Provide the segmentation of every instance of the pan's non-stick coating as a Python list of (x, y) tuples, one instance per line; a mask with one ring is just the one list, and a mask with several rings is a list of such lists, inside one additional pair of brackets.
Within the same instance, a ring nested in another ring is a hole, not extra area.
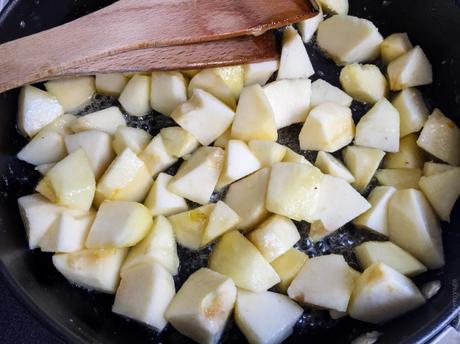
[[(18, 294), (49, 326), (57, 331), (66, 341), (79, 341), (121, 343), (129, 341), (142, 342), (185, 343), (190, 341), (169, 327), (159, 336), (152, 330), (141, 324), (118, 317), (110, 311), (113, 297), (90, 292), (72, 286), (53, 268), (49, 254), (27, 251), (25, 235), (17, 212), (16, 197), (32, 192), (39, 175), (30, 166), (15, 159), (15, 154), (26, 141), (15, 132), (15, 120), (17, 90), (0, 96), (0, 109), (2, 124), (0, 128), (0, 167), (2, 172), (0, 182), (0, 245), (1, 269), (7, 274)], [(423, 46), (434, 66), (435, 85), (423, 89), (430, 106), (438, 106), (458, 123), (460, 112), (460, 47), (454, 43), (460, 34), (460, 10), (453, 1), (403, 0), (394, 1), (350, 0), (350, 13), (374, 21), (384, 36), (393, 32), (408, 32), (412, 41)], [(416, 279), (419, 285), (434, 279), (440, 279), (443, 287), (438, 295), (425, 306), (392, 323), (379, 327), (345, 318), (337, 321), (331, 320), (326, 312), (307, 309), (287, 342), (347, 343), (360, 334), (373, 330), (382, 331), (381, 343), (413, 343), (427, 338), (448, 319), (459, 306), (457, 301), (460, 279), (460, 263), (459, 258), (460, 236), (457, 227), (460, 222), (460, 209), (456, 206), (451, 225), (444, 226), (444, 231), (447, 265), (444, 269), (426, 274)], [(112, 1), (51, 0), (29, 1), (16, 1), (0, 18), (0, 43), (5, 41), (59, 24), (106, 5)], [(311, 256), (330, 253), (342, 253), (351, 264), (357, 267), (351, 248), (364, 240), (381, 239), (366, 232), (347, 226), (325, 240), (313, 245), (306, 237), (309, 226), (305, 223), (297, 223), (304, 239), (297, 245)], [(181, 265), (175, 286), (180, 286), (189, 274), (207, 263), (209, 248), (196, 253), (179, 247)], [(313, 79), (322, 78), (338, 86), (339, 68), (321, 55), (313, 42), (307, 48), (317, 72)], [(130, 125), (140, 127), (156, 134), (160, 128), (174, 124), (169, 118), (156, 114), (142, 119), (128, 118)], [(301, 127), (295, 125), (280, 131), (280, 142), (298, 151), (297, 135)], [(230, 322), (223, 336), (223, 342), (244, 343), (244, 338), (235, 325)], [(97, 96), (92, 104), (83, 113), (116, 104), (116, 99)], [(355, 120), (367, 110), (365, 106), (354, 102), (352, 107)], [(314, 153), (301, 152), (310, 159), (314, 159)]]

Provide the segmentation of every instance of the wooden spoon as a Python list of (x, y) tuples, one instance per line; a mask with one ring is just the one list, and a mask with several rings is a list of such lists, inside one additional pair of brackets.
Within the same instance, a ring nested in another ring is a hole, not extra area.
[[(277, 0), (269, 3), (265, 0), (236, 0), (230, 1), (208, 0), (120, 0), (114, 4), (64, 25), (33, 35), (0, 45), (0, 92), (25, 84), (66, 74), (66, 70), (71, 69), (75, 74), (78, 70), (77, 66), (91, 63), (98, 66), (98, 71), (92, 68), (92, 72), (105, 72), (107, 65), (95, 59), (110, 56), (111, 71), (123, 71), (123, 67), (117, 68), (117, 56), (121, 56), (126, 66), (126, 52), (139, 49), (167, 47), (214, 41), (246, 35), (260, 35), (269, 30), (303, 20), (316, 14), (312, 6), (307, 0)], [(186, 57), (185, 61), (175, 61), (174, 64), (192, 68), (201, 62), (198, 52), (193, 54), (193, 60), (189, 54), (179, 54), (174, 57), (178, 60)], [(147, 52), (138, 51), (136, 56), (156, 53), (155, 58), (166, 62), (171, 56), (171, 51), (166, 49)], [(208, 61), (209, 65), (215, 65), (218, 61)], [(137, 61), (133, 59), (130, 65), (136, 65)], [(247, 56), (246, 62), (252, 61), (251, 57)], [(164, 63), (162, 69), (170, 69)], [(231, 59), (226, 59), (230, 65)]]

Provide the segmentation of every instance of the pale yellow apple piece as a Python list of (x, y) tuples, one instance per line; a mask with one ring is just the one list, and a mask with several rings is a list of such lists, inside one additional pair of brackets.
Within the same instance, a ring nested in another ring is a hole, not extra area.
[(278, 60), (272, 60), (268, 61), (252, 63), (244, 65), (244, 86), (249, 86), (254, 84), (258, 84), (262, 86), (266, 84), (273, 74), (275, 72), (278, 70), (279, 62)]
[(305, 46), (298, 32), (292, 26), (288, 26), (283, 33), (282, 44), (282, 48), (279, 68), (277, 76), (277, 80), (286, 79), (308, 78), (315, 73)]
[(150, 101), (150, 106), (156, 111), (168, 116), (173, 112), (176, 107), (187, 100), (187, 79), (179, 72), (163, 72), (159, 71), (157, 72), (153, 72), (151, 76)]
[(48, 92), (57, 98), (57, 99), (62, 106), (64, 112), (77, 112), (87, 105), (91, 100), (96, 90), (95, 85), (94, 77), (90, 76), (82, 76), (80, 77), (75, 77), (49, 81), (45, 83), (45, 87)]
[(146, 207), (150, 210), (153, 216), (163, 215), (166, 216), (172, 215), (181, 212), (186, 211), (188, 208), (187, 204), (184, 198), (169, 191), (168, 186), (169, 183), (173, 177), (169, 175), (164, 173), (160, 173), (157, 177), (152, 186), (146, 198), (144, 203)]
[(345, 92), (358, 101), (366, 103), (374, 104), (387, 95), (388, 91), (387, 81), (385, 77), (377, 66), (370, 64), (363, 65), (355, 63), (347, 65), (341, 70), (340, 77), (340, 82)]
[(315, 166), (319, 168), (323, 173), (338, 177), (343, 179), (349, 183), (355, 182), (355, 179), (351, 173), (340, 160), (336, 158), (331, 154), (326, 152), (319, 151), (315, 162)]
[(212, 210), (209, 216), (208, 221), (204, 230), (201, 240), (201, 246), (205, 246), (207, 245), (225, 233), (236, 228), (236, 227), (240, 222), (241, 219), (237, 213), (226, 204), (222, 201), (218, 201), (215, 206)]
[(287, 148), (282, 145), (272, 141), (256, 140), (251, 140), (248, 145), (250, 149), (260, 163), (262, 167), (271, 167), (275, 163), (282, 161), (286, 154)]
[(236, 105), (236, 99), (233, 91), (223, 78), (213, 69), (206, 69), (198, 72), (190, 81), (188, 88), (188, 96), (192, 98), (197, 89), (198, 90), (204, 91), (210, 94), (232, 109), (235, 109)]
[(418, 168), (422, 168), (424, 164), (425, 160), (423, 150), (418, 146), (416, 142), (418, 138), (416, 134), (410, 134), (400, 139), (400, 144), (399, 151), (395, 153), (388, 153), (385, 158), (383, 166), (386, 168), (401, 168), (405, 169)]
[(174, 164), (178, 159), (170, 154), (169, 153), (165, 145), (161, 134), (157, 134), (144, 149), (139, 155), (139, 158), (144, 161), (145, 165), (149, 171), (151, 176), (155, 177), (161, 172), (165, 170)]
[(286, 152), (284, 157), (282, 161), (280, 162), (285, 162), (300, 163), (305, 164), (309, 166), (313, 166), (313, 164), (309, 161), (302, 155), (296, 152), (288, 147), (286, 147)]
[(75, 132), (79, 132), (89, 130), (98, 130), (106, 132), (112, 135), (116, 133), (118, 126), (126, 126), (126, 120), (121, 112), (118, 107), (113, 106), (102, 110), (98, 111), (79, 117), (70, 125), (71, 129)]
[(238, 99), (244, 85), (244, 65), (236, 65), (234, 66), (219, 67), (212, 69), (216, 74), (220, 76), (230, 89), (235, 99)]
[(150, 76), (136, 74), (130, 79), (124, 88), (120, 95), (119, 100), (120, 103), (129, 115), (135, 116), (137, 117), (147, 115), (151, 111), (150, 100), (150, 96), (151, 80)]
[(162, 140), (167, 152), (174, 157), (179, 158), (191, 153), (196, 150), (199, 146), (199, 142), (189, 133), (181, 127), (174, 126), (161, 129), (160, 132)]
[(318, 0), (318, 3), (325, 13), (334, 15), (337, 14), (347, 14), (348, 12), (349, 7), (348, 0)]
[(323, 103), (328, 102), (332, 102), (342, 106), (350, 107), (354, 98), (351, 97), (339, 88), (332, 85), (326, 81), (321, 79), (318, 79), (312, 83), (311, 88), (310, 108), (313, 108)]
[(115, 133), (113, 143), (113, 147), (116, 153), (119, 154), (127, 148), (131, 149), (135, 154), (140, 154), (152, 140), (152, 136), (144, 130), (139, 128), (134, 128), (125, 126), (121, 126), (117, 128)]
[(406, 88), (401, 91), (393, 98), (392, 102), (393, 106), (397, 109), (400, 115), (400, 136), (403, 137), (411, 133), (417, 132), (421, 130), (429, 114), (428, 109), (419, 90), (415, 88)]
[(423, 170), (423, 176), (427, 177), (440, 173), (446, 172), (450, 170), (455, 169), (456, 167), (441, 163), (430, 162), (426, 162), (424, 165)]
[(406, 189), (410, 188), (419, 189), (419, 181), (422, 175), (422, 169), (414, 168), (412, 169), (386, 169), (378, 170), (375, 176), (379, 184), (387, 186), (392, 186), (398, 189)]
[(21, 150), (17, 155), (18, 159), (33, 165), (40, 165), (54, 163), (64, 158), (67, 154), (67, 150), (64, 141), (63, 136), (57, 132), (42, 130), (29, 142)]
[(322, 10), (321, 7), (318, 9), (318, 13), (314, 16), (300, 22), (296, 25), (304, 43), (306, 43), (310, 42), (317, 30), (319, 25), (324, 19), (324, 15)]
[(106, 74), (95, 74), (95, 83), (96, 91), (101, 94), (118, 97), (121, 93), (126, 85), (129, 79), (122, 73), (110, 73)]
[(300, 270), (309, 257), (306, 254), (294, 248), (290, 248), (289, 250), (271, 262), (272, 266), (277, 273), (281, 280), (277, 285), (277, 289), (281, 292), (285, 294), (292, 281)]
[(408, 36), (407, 33), (395, 33), (390, 35), (384, 39), (380, 46), (382, 61), (387, 65), (394, 60), (407, 52), (413, 48)]

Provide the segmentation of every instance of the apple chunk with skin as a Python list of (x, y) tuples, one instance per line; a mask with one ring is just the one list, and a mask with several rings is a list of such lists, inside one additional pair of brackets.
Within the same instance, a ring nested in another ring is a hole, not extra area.
[(348, 310), (350, 316), (356, 319), (376, 324), (383, 323), (397, 317), (418, 307), (425, 303), (425, 299), (415, 285), (411, 280), (392, 268), (382, 263), (375, 263), (366, 269), (363, 273), (356, 281)]
[(64, 112), (77, 112), (89, 103), (95, 92), (94, 76), (83, 76), (79, 77), (67, 78), (45, 82), (45, 87), (48, 92), (57, 98), (57, 99), (63, 108)]
[(130, 79), (124, 88), (120, 95), (119, 100), (120, 103), (129, 115), (136, 116), (142, 116), (146, 114), (151, 111), (150, 102), (150, 96), (151, 80), (150, 76), (136, 74)]
[(167, 152), (171, 155), (177, 158), (180, 158), (195, 151), (199, 146), (199, 142), (194, 138), (192, 134), (180, 127), (169, 127), (161, 129), (160, 133), (162, 140)]
[(429, 115), (429, 112), (422, 95), (418, 89), (414, 88), (406, 88), (399, 92), (392, 100), (392, 104), (398, 111), (400, 115), (400, 136), (403, 137), (411, 133), (414, 133), (420, 131)]
[(418, 146), (416, 142), (418, 138), (416, 134), (410, 134), (400, 139), (400, 144), (399, 151), (395, 153), (390, 153), (386, 155), (384, 162), (384, 167), (389, 169), (390, 168), (404, 168), (408, 169), (417, 168), (422, 168), (425, 160), (423, 150)]
[(153, 327), (156, 331), (161, 332), (167, 325), (164, 314), (170, 302), (173, 298), (175, 294), (175, 287), (173, 277), (164, 267), (157, 263), (152, 262), (137, 265), (121, 272), (121, 281), (116, 293), (112, 311), (116, 313), (141, 322)]
[(56, 132), (44, 130), (39, 133), (26, 145), (25, 145), (17, 155), (18, 159), (33, 165), (40, 165), (54, 163), (62, 159), (66, 156), (67, 152), (62, 135)]
[(405, 189), (412, 188), (419, 189), (419, 181), (422, 175), (422, 170), (413, 168), (415, 169), (384, 169), (378, 170), (375, 176), (379, 184), (387, 186), (393, 186), (397, 189)]
[(96, 91), (101, 94), (118, 97), (121, 93), (129, 80), (123, 73), (110, 73), (106, 74), (95, 74), (95, 83)]
[(164, 143), (161, 135), (157, 134), (144, 149), (139, 155), (139, 158), (143, 160), (147, 168), (152, 176), (155, 177), (161, 172), (173, 165), (177, 160), (177, 158), (169, 154)]
[(226, 105), (231, 109), (235, 109), (236, 105), (236, 100), (231, 88), (227, 84), (219, 74), (212, 69), (206, 69), (198, 72), (190, 81), (188, 88), (188, 96), (192, 97), (194, 93), (198, 90), (206, 92), (216, 98), (221, 102)]
[(156, 111), (168, 116), (173, 112), (176, 107), (187, 100), (187, 79), (179, 72), (162, 72), (153, 72), (151, 76), (150, 103), (152, 108)]
[(136, 154), (140, 154), (151, 141), (153, 137), (148, 133), (142, 129), (138, 128), (134, 128), (125, 126), (119, 126), (114, 134), (113, 147), (117, 154), (120, 154), (124, 149), (129, 148)]
[(388, 65), (392, 61), (406, 53), (413, 48), (408, 36), (407, 33), (395, 33), (390, 35), (384, 39), (380, 46), (381, 52), (381, 56), (384, 64)]
[(323, 103), (328, 102), (332, 102), (345, 107), (350, 107), (354, 99), (344, 92), (339, 88), (332, 85), (326, 81), (321, 79), (317, 79), (317, 80), (313, 82), (311, 86), (311, 90), (310, 107), (313, 108)]
[(223, 331), (228, 318), (233, 309), (236, 298), (237, 292), (235, 285), (231, 279), (221, 274), (206, 268), (202, 268), (190, 275), (171, 302), (165, 314), (165, 318), (170, 322), (173, 327), (186, 336), (199, 343), (206, 344), (214, 344), (218, 342)]
[(285, 295), (279, 294), (272, 292), (254, 293), (240, 289), (237, 296), (235, 312), (235, 321), (240, 330), (241, 330), (250, 344), (274, 344), (281, 343), (292, 334), (293, 328), (303, 313), (303, 309)]
[(254, 84), (258, 84), (262, 86), (266, 84), (274, 72), (278, 70), (279, 62), (278, 60), (271, 60), (269, 61), (259, 62), (255, 63), (251, 63), (244, 66), (244, 86), (249, 86)]
[(187, 204), (184, 198), (173, 193), (168, 189), (168, 185), (173, 177), (169, 175), (164, 173), (160, 173), (154, 182), (150, 190), (144, 203), (146, 207), (150, 210), (153, 216), (163, 215), (167, 216), (175, 214), (181, 212), (186, 211), (188, 208)]
[(118, 107), (113, 106), (106, 109), (94, 112), (77, 118), (71, 125), (71, 129), (75, 132), (79, 132), (89, 130), (98, 130), (106, 132), (112, 135), (116, 133), (118, 126), (126, 126), (126, 121)]
[(277, 286), (278, 290), (283, 293), (286, 293), (289, 286), (304, 264), (307, 261), (308, 257), (306, 254), (294, 248), (290, 248), (289, 250), (271, 262), (272, 267), (274, 268), (281, 280)]
[(237, 231), (232, 231), (223, 235), (214, 248), (209, 258), (209, 268), (232, 278), (236, 285), (240, 288), (255, 292), (263, 292), (280, 282), (280, 279), (275, 271), (253, 244), (241, 234)]
[(282, 145), (275, 142), (270, 141), (258, 140), (251, 140), (248, 145), (251, 151), (259, 161), (262, 167), (271, 167), (275, 163), (282, 161), (286, 153), (286, 147)]
[(345, 167), (341, 161), (336, 158), (331, 154), (326, 152), (319, 151), (315, 162), (315, 166), (319, 168), (323, 173), (332, 175), (333, 176), (338, 177), (343, 179), (349, 183), (355, 182), (355, 179), (349, 170)]

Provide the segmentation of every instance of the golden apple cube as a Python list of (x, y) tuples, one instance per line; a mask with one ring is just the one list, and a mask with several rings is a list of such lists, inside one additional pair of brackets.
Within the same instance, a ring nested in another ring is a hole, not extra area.
[(158, 133), (139, 155), (139, 158), (144, 161), (145, 165), (149, 171), (152, 176), (155, 177), (161, 172), (173, 165), (177, 160), (177, 158), (169, 154), (164, 143), (161, 135)]
[(199, 146), (199, 142), (189, 133), (181, 127), (168, 127), (160, 130), (162, 140), (167, 152), (171, 155), (177, 158), (180, 158), (195, 151)]
[(32, 140), (25, 145), (17, 155), (18, 159), (33, 165), (40, 165), (54, 163), (64, 158), (67, 154), (67, 152), (63, 136), (56, 132), (43, 130), (36, 135)]
[(240, 222), (241, 219), (237, 213), (226, 204), (222, 201), (218, 201), (215, 205), (210, 214), (208, 221), (203, 233), (201, 241), (201, 246), (205, 246), (207, 245), (225, 233), (236, 228), (236, 227)]
[(119, 154), (124, 150), (129, 147), (135, 154), (140, 154), (152, 140), (152, 136), (148, 133), (142, 129), (138, 128), (134, 128), (125, 126), (119, 126), (114, 134), (113, 147), (116, 153)]
[(287, 148), (284, 146), (275, 142), (270, 141), (258, 140), (251, 140), (248, 145), (250, 149), (260, 163), (262, 167), (271, 167), (274, 163), (281, 162), (285, 156)]
[(116, 132), (118, 127), (122, 126), (126, 126), (126, 121), (118, 107), (113, 106), (103, 110), (98, 111), (79, 117), (70, 125), (71, 129), (75, 132), (79, 132), (89, 130), (98, 130), (106, 132), (112, 135)]
[(45, 83), (45, 87), (48, 92), (57, 98), (57, 99), (62, 106), (64, 112), (77, 112), (80, 110), (90, 102), (95, 92), (94, 76), (82, 76), (80, 77), (75, 77), (49, 81)]
[(129, 79), (122, 73), (110, 73), (106, 74), (95, 74), (95, 83), (96, 91), (101, 94), (118, 97), (121, 93), (126, 85)]
[(427, 177), (448, 171), (457, 168), (446, 164), (430, 162), (426, 162), (423, 167), (423, 176)]
[(176, 107), (187, 100), (187, 79), (179, 72), (163, 72), (159, 71), (157, 72), (153, 72), (151, 76), (151, 84), (150, 103), (152, 108), (156, 111), (168, 116), (173, 112)]
[(150, 76), (140, 74), (136, 74), (130, 79), (124, 88), (120, 95), (119, 100), (120, 103), (129, 115), (136, 116), (136, 117), (143, 116), (147, 114), (151, 111), (150, 102), (150, 96), (151, 80)]
[(213, 69), (205, 69), (198, 72), (190, 81), (188, 88), (188, 97), (192, 97), (197, 90), (203, 91), (211, 95), (219, 100), (230, 108), (235, 110), (236, 104), (236, 99), (233, 91), (220, 75)]
[(169, 175), (164, 173), (160, 173), (154, 182), (150, 190), (144, 203), (146, 207), (150, 210), (153, 216), (163, 215), (166, 216), (172, 215), (181, 212), (186, 211), (188, 208), (187, 204), (184, 198), (173, 193), (168, 189), (168, 185), (173, 177)]
[(375, 176), (379, 184), (387, 186), (392, 186), (398, 189), (406, 189), (410, 188), (419, 189), (419, 181), (422, 175), (421, 169), (417, 169), (384, 169), (378, 170)]
[(283, 33), (282, 44), (282, 48), (279, 68), (277, 76), (277, 80), (286, 79), (308, 78), (315, 73), (303, 41), (297, 31), (291, 25), (285, 28)]
[(326, 81), (321, 79), (318, 79), (311, 84), (311, 89), (310, 108), (314, 108), (319, 105), (323, 103), (330, 102), (346, 107), (350, 107), (354, 98), (351, 97), (339, 88), (332, 85)]
[(383, 166), (388, 169), (392, 169), (403, 168), (403, 169), (422, 168), (425, 162), (424, 153), (422, 149), (418, 146), (416, 142), (418, 138), (416, 134), (410, 134), (400, 139), (400, 144), (399, 151), (395, 153), (390, 153), (386, 155)]
[(340, 160), (336, 158), (331, 154), (326, 152), (319, 151), (315, 162), (315, 166), (319, 168), (323, 173), (338, 177), (343, 179), (349, 183), (355, 182), (355, 179), (351, 173)]
[(422, 95), (418, 89), (414, 88), (406, 88), (401, 91), (393, 98), (392, 102), (393, 106), (397, 109), (400, 115), (400, 136), (403, 137), (411, 133), (417, 132), (421, 130), (429, 114), (429, 112)]
[(407, 33), (395, 33), (390, 35), (384, 39), (380, 46), (381, 51), (381, 55), (383, 62), (387, 65), (394, 60), (402, 55), (406, 53), (413, 48), (413, 47), (408, 37)]
[(254, 84), (258, 84), (262, 86), (265, 85), (272, 75), (278, 70), (279, 62), (278, 60), (270, 60), (268, 61), (252, 63), (244, 65), (244, 86), (249, 86)]
[(216, 74), (220, 76), (230, 89), (235, 99), (238, 99), (243, 88), (244, 84), (244, 65), (236, 65), (232, 66), (219, 67), (212, 69)]
[(288, 288), (295, 277), (307, 260), (308, 256), (304, 253), (294, 248), (290, 248), (289, 250), (270, 263), (280, 278), (281, 281), (278, 283), (277, 288), (281, 293), (286, 293)]

